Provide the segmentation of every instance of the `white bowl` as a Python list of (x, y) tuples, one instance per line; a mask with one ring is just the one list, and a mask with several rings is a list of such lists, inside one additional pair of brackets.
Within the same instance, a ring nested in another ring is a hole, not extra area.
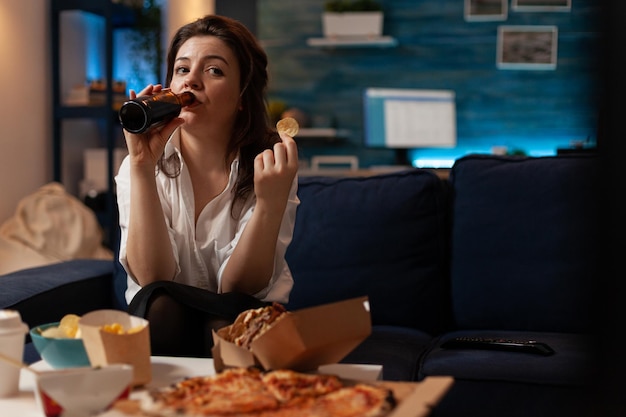
[(36, 398), (46, 416), (52, 416), (62, 414), (63, 417), (83, 417), (97, 414), (109, 408), (116, 399), (127, 398), (130, 393), (133, 374), (132, 366), (124, 364), (115, 364), (104, 367), (96, 367), (70, 368), (61, 370), (43, 371), (36, 375)]

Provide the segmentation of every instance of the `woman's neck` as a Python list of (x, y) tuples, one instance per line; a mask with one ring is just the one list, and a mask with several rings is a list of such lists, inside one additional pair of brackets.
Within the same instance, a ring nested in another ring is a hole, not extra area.
[(194, 213), (196, 221), (207, 204), (222, 192), (226, 187), (230, 173), (230, 167), (234, 156), (226, 158), (226, 150), (229, 138), (214, 136), (197, 137), (181, 130), (180, 149), (189, 173), (193, 189), (194, 199)]
[(201, 167), (206, 170), (221, 170), (228, 172), (230, 168), (230, 164), (235, 156), (227, 156), (226, 154), (230, 137), (230, 132), (226, 133), (214, 132), (194, 132), (181, 129), (180, 136), (180, 144), (183, 157), (187, 164), (197, 167)]

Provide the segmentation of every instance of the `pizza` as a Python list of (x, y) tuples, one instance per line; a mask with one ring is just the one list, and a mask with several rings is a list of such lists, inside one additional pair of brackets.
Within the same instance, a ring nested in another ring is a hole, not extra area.
[(353, 417), (381, 417), (387, 415), (396, 406), (396, 400), (391, 389), (379, 385), (357, 382), (351, 383), (345, 382), (335, 375), (325, 374), (307, 374), (289, 370), (262, 371), (257, 368), (229, 368), (214, 376), (193, 377), (182, 380), (164, 389), (150, 391), (140, 400), (139, 409), (148, 416), (169, 417), (296, 417), (328, 417), (332, 416)]
[(263, 334), (273, 326), (280, 320), (290, 314), (282, 304), (275, 302), (270, 305), (254, 309), (244, 311), (238, 315), (233, 324), (218, 330), (218, 335), (227, 341), (231, 342), (239, 346), (249, 349), (252, 342)]

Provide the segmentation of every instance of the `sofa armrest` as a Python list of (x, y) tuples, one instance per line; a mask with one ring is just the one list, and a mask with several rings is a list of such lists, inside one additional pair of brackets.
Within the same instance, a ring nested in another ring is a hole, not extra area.
[(96, 309), (119, 309), (114, 296), (113, 276), (114, 264), (111, 260), (86, 259), (66, 261), (18, 271), (0, 276), (0, 308), (7, 309), (13, 309), (19, 311), (23, 320), (31, 327), (44, 323), (58, 321), (63, 315), (71, 313), (81, 315)]

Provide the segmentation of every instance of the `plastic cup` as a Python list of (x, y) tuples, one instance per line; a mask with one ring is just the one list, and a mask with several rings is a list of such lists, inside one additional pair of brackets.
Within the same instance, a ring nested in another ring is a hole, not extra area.
[[(0, 311), (0, 353), (21, 363), (24, 350), (25, 336), (28, 331), (28, 327), (22, 320), (19, 311), (5, 309)], [(19, 386), (20, 368), (10, 363), (0, 360), (0, 398), (15, 396), (19, 390)]]

